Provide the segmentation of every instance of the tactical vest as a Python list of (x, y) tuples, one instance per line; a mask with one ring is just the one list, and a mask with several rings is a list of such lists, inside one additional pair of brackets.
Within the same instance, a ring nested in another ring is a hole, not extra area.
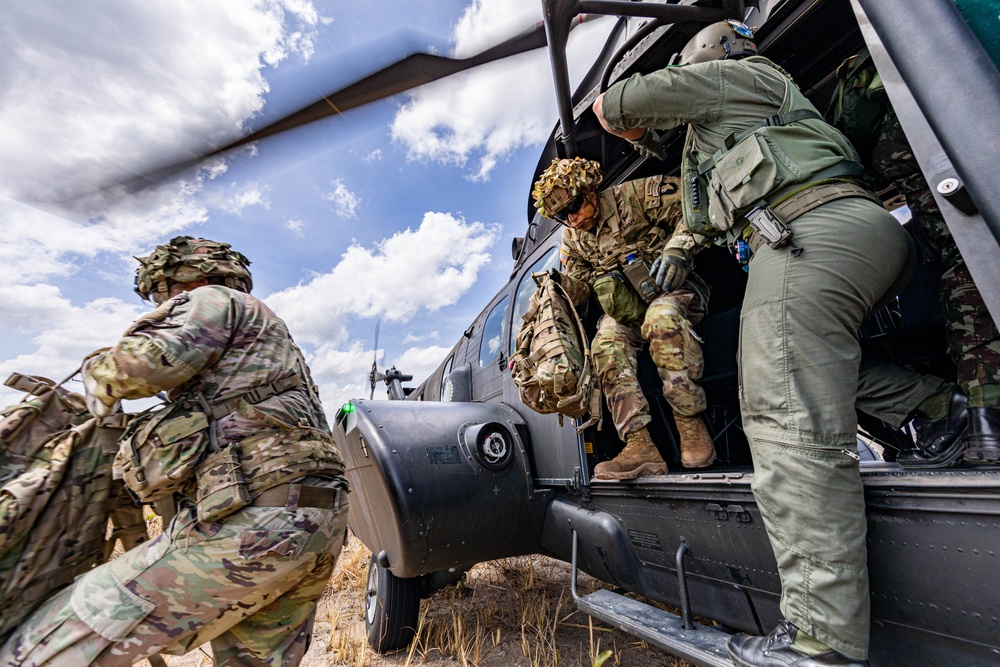
[(783, 100), (778, 112), (738, 135), (732, 133), (712, 156), (696, 155), (692, 144), (697, 129), (689, 125), (682, 162), (682, 204), (687, 226), (693, 232), (715, 236), (742, 222), (742, 215), (752, 207), (772, 203), (786, 192), (810, 183), (820, 173), (841, 166), (842, 170), (829, 176), (833, 178), (862, 176), (864, 172), (854, 149), (836, 129), (826, 124), (810, 102), (775, 64), (763, 57), (753, 56), (742, 61), (759, 70), (762, 65), (780, 74), (784, 84)]
[[(310, 474), (339, 476), (345, 468), (331, 436), (322, 430), (303, 425), (286, 423), (255, 407), (255, 403), (308, 384), (297, 374), (245, 392), (209, 403), (202, 394), (183, 394), (167, 405), (157, 407), (138, 416), (121, 439), (117, 460), (126, 484), (142, 503), (155, 503), (165, 519), (172, 511), (172, 501), (176, 493), (195, 501), (199, 521), (212, 522), (243, 508), (260, 492)], [(237, 442), (219, 442), (216, 422), (235, 411), (266, 426), (259, 437), (250, 437)]]
[(522, 323), (515, 337), (516, 350), (511, 363), (512, 377), (519, 390), (521, 400), (525, 405), (542, 414), (559, 413), (560, 426), (563, 414), (575, 419), (590, 416), (577, 430), (580, 431), (601, 419), (602, 414), (600, 389), (593, 373), (588, 339), (582, 323), (569, 297), (563, 288), (544, 272), (531, 274), (538, 286), (531, 298), (529, 307), (522, 317)]
[[(630, 242), (626, 241), (621, 231), (622, 221), (613, 192), (609, 188), (600, 194), (602, 211), (610, 212), (603, 222), (609, 229), (611, 233), (601, 235), (598, 239), (599, 256), (595, 265), (602, 273), (622, 269), (626, 263), (626, 258), (630, 255), (640, 256), (644, 261), (651, 262), (656, 258), (672, 232), (657, 225), (651, 225), (642, 236)], [(655, 181), (646, 186), (659, 186)]]
[[(108, 557), (118, 538), (127, 550), (148, 538), (141, 509), (130, 501), (121, 483), (112, 479), (112, 458), (127, 417), (121, 413), (97, 420), (86, 411), (83, 396), (67, 390), (49, 380), (14, 373), (5, 384), (28, 394), (21, 402), (0, 412), (0, 610), (0, 643), (47, 598)], [(114, 528), (109, 538), (107, 532), (109, 517)]]

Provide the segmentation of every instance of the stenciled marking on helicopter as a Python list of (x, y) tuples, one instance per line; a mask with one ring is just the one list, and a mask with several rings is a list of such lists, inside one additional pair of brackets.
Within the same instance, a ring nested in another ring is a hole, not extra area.
[(637, 547), (653, 550), (663, 551), (659, 538), (657, 534), (633, 529), (628, 529), (629, 540)]
[(461, 456), (457, 446), (435, 446), (426, 448), (429, 463), (434, 465), (441, 464), (457, 464), (461, 463)]

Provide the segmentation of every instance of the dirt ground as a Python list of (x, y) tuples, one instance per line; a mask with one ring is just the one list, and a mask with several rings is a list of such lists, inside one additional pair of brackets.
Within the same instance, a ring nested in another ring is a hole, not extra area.
[[(570, 575), (567, 564), (540, 556), (528, 556), (481, 564), (469, 572), (464, 583), (443, 590), (423, 602), (417, 637), (407, 650), (382, 656), (373, 652), (366, 643), (363, 616), (363, 603), (369, 551), (352, 536), (340, 558), (331, 583), (319, 605), (312, 644), (302, 663), (303, 667), (456, 667), (652, 667), (689, 665), (622, 632), (595, 621), (576, 610), (569, 591)], [(165, 656), (170, 667), (210, 667), (213, 663), (208, 645), (181, 657)], [(578, 587), (588, 593), (599, 582), (581, 573)]]

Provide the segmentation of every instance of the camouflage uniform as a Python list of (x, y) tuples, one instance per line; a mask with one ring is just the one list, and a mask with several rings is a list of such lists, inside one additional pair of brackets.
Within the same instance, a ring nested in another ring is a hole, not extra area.
[[(696, 383), (704, 371), (700, 341), (691, 328), (703, 318), (708, 295), (707, 286), (695, 275), (680, 289), (660, 295), (650, 302), (641, 321), (618, 322), (605, 313), (600, 319), (592, 346), (593, 362), (620, 438), (646, 427), (651, 420), (648, 404), (638, 383), (636, 357), (644, 340), (649, 342), (651, 355), (663, 382), (663, 393), (676, 415), (693, 416), (702, 413), (706, 406), (704, 390)], [(677, 178), (654, 176), (627, 182), (600, 193), (600, 210), (596, 224), (590, 232), (564, 227), (562, 239), (563, 284), (577, 305), (585, 301), (594, 280), (607, 272), (621, 270), (628, 254), (633, 253), (649, 264), (675, 232), (680, 220), (680, 197)], [(687, 234), (682, 226), (678, 233)]]
[(296, 373), (303, 381), (300, 385), (254, 404), (245, 400), (216, 422), (219, 444), (237, 447), (251, 495), (291, 482), (285, 506), (250, 505), (211, 523), (198, 522), (191, 490), (180, 493), (179, 511), (160, 536), (93, 570), (39, 608), (0, 649), (0, 665), (128, 665), (155, 652), (182, 653), (211, 640), (217, 665), (297, 665), (308, 645), (317, 602), (328, 581), (345, 536), (347, 512), (346, 491), (337, 508), (299, 506), (299, 494), (309, 486), (343, 487), (342, 465), (306, 367), (283, 322), (257, 298), (227, 287), (210, 285), (179, 294), (136, 322), (114, 348), (91, 359), (85, 368), (87, 388), (106, 405), (122, 398), (142, 398), (167, 390), (171, 399), (200, 391), (210, 405)]
[(945, 317), (950, 355), (958, 368), (958, 383), (969, 398), (968, 407), (1000, 407), (1000, 334), (941, 214), (912, 152), (894, 110), (890, 106), (882, 121), (880, 134), (872, 152), (872, 159), (875, 170), (905, 197), (918, 233), (940, 254), (943, 266), (939, 287), (939, 297)]

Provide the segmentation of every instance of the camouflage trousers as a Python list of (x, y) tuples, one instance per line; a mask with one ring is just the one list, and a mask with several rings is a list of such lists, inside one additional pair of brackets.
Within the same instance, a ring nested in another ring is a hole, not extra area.
[(297, 666), (309, 644), (317, 602), (328, 583), (346, 534), (347, 502), (343, 499), (339, 508), (248, 507), (212, 524), (198, 523), (192, 506), (184, 504), (164, 533), (78, 578), (74, 584), (46, 602), (0, 648), (0, 663), (3, 667), (52, 665), (58, 667), (129, 665), (154, 653), (183, 654), (211, 640), (216, 665)]
[(649, 304), (640, 327), (621, 324), (605, 314), (600, 318), (592, 347), (593, 364), (618, 433), (621, 438), (646, 426), (651, 420), (649, 406), (640, 386), (637, 375), (637, 357), (644, 341), (649, 341), (650, 353), (663, 384), (663, 393), (674, 412), (689, 416), (700, 414), (706, 407), (705, 392), (697, 382), (702, 376), (704, 364), (700, 340), (692, 329), (705, 315), (705, 305), (694, 291), (682, 288), (658, 297)]
[(970, 407), (1000, 407), (1000, 333), (939, 210), (908, 143), (894, 111), (890, 110), (885, 117), (879, 139), (873, 151), (874, 166), (904, 196), (911, 211), (917, 239), (923, 249), (930, 245), (931, 252), (940, 255), (943, 267), (939, 288), (939, 296), (945, 319), (949, 353), (958, 370), (957, 381), (968, 398)]

